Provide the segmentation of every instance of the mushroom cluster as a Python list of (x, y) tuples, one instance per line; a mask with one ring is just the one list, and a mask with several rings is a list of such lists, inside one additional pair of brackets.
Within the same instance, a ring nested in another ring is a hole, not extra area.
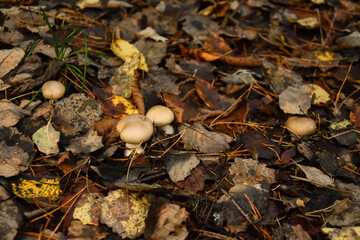
[(148, 141), (151, 137), (154, 131), (154, 126), (161, 128), (166, 134), (174, 134), (174, 128), (170, 124), (174, 119), (174, 114), (168, 107), (157, 105), (151, 108), (150, 108), (146, 115), (146, 116), (139, 114), (131, 114), (124, 117), (117, 123), (116, 129), (120, 135), (121, 140), (126, 143), (126, 149), (123, 154), (127, 157), (136, 149), (136, 153), (143, 153), (143, 148), (141, 147), (141, 143)]

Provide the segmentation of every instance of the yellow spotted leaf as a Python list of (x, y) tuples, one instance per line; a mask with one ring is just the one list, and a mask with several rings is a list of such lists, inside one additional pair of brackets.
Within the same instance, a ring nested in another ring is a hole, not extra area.
[(37, 180), (20, 178), (18, 182), (12, 184), (12, 190), (15, 195), (21, 198), (31, 202), (35, 199), (37, 199), (44, 202), (48, 202), (52, 203), (56, 202), (59, 198), (62, 192), (60, 188), (60, 182), (59, 178), (44, 178)]
[(110, 192), (107, 197), (103, 198), (101, 205), (100, 216), (100, 221), (108, 226), (112, 228), (113, 232), (117, 233), (124, 238), (128, 238), (133, 239), (140, 236), (144, 232), (145, 228), (145, 220), (147, 216), (150, 205), (145, 196), (125, 190), (120, 189)]

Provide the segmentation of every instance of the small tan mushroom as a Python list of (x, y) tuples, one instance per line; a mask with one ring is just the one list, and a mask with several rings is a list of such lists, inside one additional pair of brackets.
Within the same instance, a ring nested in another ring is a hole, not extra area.
[(48, 81), (42, 85), (42, 93), (45, 99), (56, 100), (64, 96), (65, 92), (65, 86), (61, 83), (57, 81), (51, 80), (52, 81)]
[(170, 124), (174, 119), (174, 114), (171, 110), (171, 109), (165, 106), (160, 105), (156, 105), (151, 108), (150, 108), (146, 114), (146, 116), (154, 125), (158, 127), (166, 133), (164, 134), (170, 135), (174, 133), (174, 129)]
[(151, 121), (146, 117), (140, 114), (133, 114), (123, 117), (117, 124), (116, 128), (120, 135), (120, 138), (125, 142), (128, 149), (124, 154), (125, 156), (129, 156), (131, 152), (135, 149), (137, 149), (137, 153), (141, 153), (143, 150), (140, 145), (144, 142), (150, 139), (153, 133), (153, 126)]
[(285, 126), (287, 130), (297, 136), (301, 137), (313, 134), (316, 130), (317, 128), (316, 123), (313, 119), (305, 117), (300, 117), (292, 116), (286, 121)]

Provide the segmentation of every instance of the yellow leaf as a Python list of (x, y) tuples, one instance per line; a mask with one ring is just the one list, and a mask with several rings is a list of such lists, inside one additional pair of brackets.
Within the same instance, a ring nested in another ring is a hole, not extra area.
[(321, 229), (323, 232), (329, 235), (330, 239), (335, 240), (352, 240), (359, 239), (360, 237), (360, 226), (354, 226), (352, 227), (343, 227), (339, 229), (340, 228), (331, 228), (325, 227)]
[(24, 179), (20, 178), (18, 183), (12, 183), (12, 190), (15, 195), (26, 200), (31, 201), (34, 199), (38, 199), (44, 201), (51, 202), (55, 202), (59, 199), (61, 192), (60, 186), (60, 182), (59, 178), (43, 178), (39, 180), (34, 180)]
[(296, 21), (299, 25), (304, 26), (302, 27), (312, 28), (316, 27), (319, 23), (317, 18), (315, 17), (310, 17), (306, 18), (300, 19)]
[(111, 49), (115, 55), (122, 59), (123, 61), (127, 63), (132, 62), (134, 58), (137, 59), (137, 68), (138, 68), (147, 72), (148, 71), (148, 67), (146, 63), (145, 58), (141, 52), (133, 45), (127, 41), (122, 39), (117, 39), (111, 43)]
[(326, 51), (324, 52), (315, 52), (315, 56), (321, 61), (325, 62), (329, 62), (334, 61), (334, 53), (332, 52)]
[(123, 105), (125, 108), (125, 113), (128, 114), (138, 114), (139, 112), (137, 108), (130, 102), (126, 99), (120, 96), (116, 95), (114, 95), (111, 99), (112, 102), (115, 107), (119, 104)]
[(329, 127), (331, 130), (332, 128), (332, 130), (345, 128), (353, 124), (351, 122), (350, 120), (343, 120), (343, 121), (331, 123)]
[(313, 89), (312, 94), (313, 104), (317, 104), (328, 103), (326, 102), (330, 101), (330, 94), (322, 88), (319, 86), (315, 84), (310, 84), (310, 85)]

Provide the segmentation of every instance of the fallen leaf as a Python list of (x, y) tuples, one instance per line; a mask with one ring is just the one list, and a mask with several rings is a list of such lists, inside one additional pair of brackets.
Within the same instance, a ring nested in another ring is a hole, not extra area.
[(150, 38), (156, 41), (166, 42), (167, 40), (167, 38), (159, 35), (154, 29), (148, 26), (148, 27), (138, 33), (137, 35), (145, 38)]
[(1, 168), (0, 169), (0, 176), (9, 177), (15, 176), (21, 172), (22, 172), (28, 169), (29, 162), (29, 154), (23, 150), (20, 146), (17, 145), (13, 146), (8, 146), (5, 141), (1, 141), (0, 144), (0, 164)]
[(137, 73), (137, 69), (143, 70), (147, 72), (148, 71), (148, 67), (146, 63), (145, 58), (135, 46), (131, 44), (127, 41), (122, 39), (115, 39), (111, 45), (111, 49), (115, 55), (122, 59), (124, 62), (118, 69), (114, 76), (110, 80), (109, 85), (111, 88), (114, 95), (119, 95), (125, 98), (131, 98), (131, 83), (132, 79)]
[(50, 121), (49, 120), (48, 124), (42, 127), (32, 135), (32, 138), (39, 150), (47, 155), (51, 154), (55, 154), (59, 152), (58, 143), (60, 139), (60, 132), (56, 131), (52, 126)]
[(77, 220), (72, 220), (70, 227), (66, 230), (68, 230), (68, 236), (67, 236), (69, 240), (91, 240), (89, 239), (95, 240), (99, 240), (107, 238), (105, 237), (110, 233), (106, 232), (101, 232), (100, 228), (95, 226), (87, 225), (82, 224), (81, 221)]
[(1, 228), (0, 230), (1, 238), (3, 239), (10, 240), (15, 239), (17, 234), (18, 234), (18, 230), (22, 224), (23, 221), (22, 212), (17, 205), (17, 203), (12, 199), (6, 201), (2, 201), (0, 204), (0, 224)]
[(325, 174), (320, 170), (314, 167), (297, 164), (297, 165), (305, 174), (307, 179), (316, 183), (318, 183), (327, 186), (334, 186), (332, 179), (329, 176)]
[(82, 153), (84, 154), (88, 154), (97, 150), (103, 147), (102, 138), (103, 137), (99, 136), (95, 130), (90, 129), (84, 136), (72, 140), (70, 145), (66, 148), (67, 151), (71, 151), (74, 154), (78, 154)]
[[(269, 184), (266, 186), (262, 184), (258, 183), (258, 184), (249, 185), (243, 184), (237, 184), (231, 188), (228, 193), (232, 198), (232, 200), (226, 195), (221, 196), (219, 200), (215, 203), (214, 208), (213, 215), (214, 219), (218, 226), (225, 225), (225, 229), (233, 233), (244, 232), (248, 228), (249, 223), (245, 217), (240, 212), (238, 208), (234, 205), (233, 200), (237, 203), (249, 219), (254, 220), (258, 220), (252, 212), (252, 208), (256, 207), (258, 213), (262, 216), (268, 211), (268, 204)], [(248, 199), (245, 197), (246, 195)], [(249, 200), (252, 205), (251, 206)]]
[(23, 49), (19, 48), (14, 48), (12, 49), (4, 49), (0, 50), (0, 78), (4, 76), (8, 73), (18, 65), (25, 55), (25, 51)]
[(80, 132), (86, 132), (95, 122), (95, 121), (99, 120), (102, 114), (103, 113), (101, 109), (102, 105), (95, 100), (85, 96), (84, 94), (73, 94), (68, 97), (63, 99), (55, 104), (54, 114), (53, 118), (53, 122), (57, 127), (60, 131), (62, 135), (69, 137), (69, 136), (74, 137)]
[(53, 178), (31, 179), (25, 179), (21, 178), (16, 182), (12, 184), (12, 192), (17, 196), (27, 201), (32, 202), (35, 200), (41, 202), (51, 203), (55, 203), (59, 198), (62, 192), (60, 188), (60, 178)]
[(186, 191), (194, 194), (199, 192), (200, 191), (204, 190), (205, 182), (205, 177), (204, 179), (205, 171), (204, 166), (198, 165), (196, 167), (191, 170), (190, 175), (185, 178), (184, 180), (176, 182), (176, 185), (182, 188)]
[(360, 226), (354, 226), (352, 227), (342, 227), (341, 229), (337, 228), (335, 228), (325, 227), (321, 229), (324, 233), (328, 234), (329, 238), (333, 240), (350, 240), (359, 239), (360, 237)]
[(195, 87), (196, 91), (202, 100), (205, 102), (206, 106), (210, 108), (211, 109), (219, 109), (220, 105), (220, 101), (219, 94), (215, 87), (214, 87), (208, 82), (198, 77), (196, 77), (195, 83)]
[(311, 106), (311, 100), (307, 93), (301, 89), (293, 87), (289, 87), (279, 95), (279, 107), (286, 113), (295, 114), (306, 115), (308, 110)]
[(276, 181), (275, 170), (270, 168), (266, 168), (266, 164), (262, 163), (250, 158), (251, 159), (236, 158), (234, 163), (231, 163), (229, 170), (235, 184), (240, 184), (242, 183), (250, 185), (262, 182), (275, 183)]
[(312, 103), (315, 104), (321, 104), (328, 103), (330, 100), (330, 94), (321, 87), (318, 85), (314, 84), (310, 84), (313, 90), (312, 90), (310, 98), (312, 99)]
[(152, 218), (155, 222), (150, 224), (152, 232), (150, 233), (145, 233), (146, 239), (169, 240), (183, 240), (187, 238), (188, 232), (184, 223), (187, 218), (187, 212), (184, 207), (180, 207), (179, 205), (168, 203), (163, 203), (161, 206), (149, 211), (154, 211), (154, 215)]
[(100, 221), (105, 224), (121, 237), (126, 238), (134, 239), (144, 233), (145, 226), (145, 220), (147, 216), (149, 208), (149, 204), (147, 200), (144, 196), (142, 197), (138, 194), (129, 191), (123, 190), (110, 191), (107, 197), (104, 197), (101, 203), (100, 208)]
[(218, 153), (223, 152), (230, 149), (229, 143), (233, 141), (233, 138), (227, 135), (222, 133), (213, 132), (206, 130), (200, 123), (196, 123), (191, 126), (191, 125), (184, 124), (179, 126), (179, 131), (185, 131), (181, 139), (185, 142), (184, 148), (189, 149), (194, 149), (204, 153)]
[(21, 119), (25, 116), (30, 114), (31, 113), (29, 110), (25, 110), (9, 101), (4, 100), (0, 100), (0, 126), (8, 127), (16, 125), (19, 121)]
[(84, 191), (79, 198), (75, 205), (75, 207), (73, 213), (73, 218), (76, 219), (80, 220), (83, 225), (89, 224), (90, 225), (98, 226), (99, 224), (100, 216), (99, 197), (101, 197), (101, 194), (92, 192), (90, 193), (86, 191)]
[(183, 154), (179, 155), (171, 155), (169, 159), (166, 162), (166, 169), (168, 173), (171, 180), (175, 183), (179, 182), (177, 181), (182, 181), (191, 174), (191, 172), (200, 162), (200, 160), (196, 158), (196, 156), (192, 154)]

